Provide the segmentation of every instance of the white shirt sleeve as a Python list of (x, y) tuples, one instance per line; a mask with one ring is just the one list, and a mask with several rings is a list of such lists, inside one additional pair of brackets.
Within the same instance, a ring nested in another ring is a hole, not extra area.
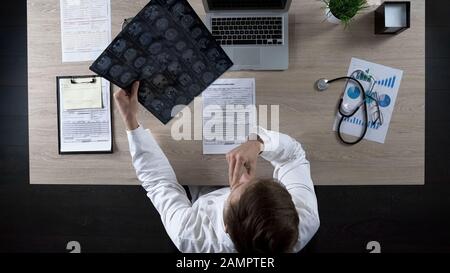
[[(215, 227), (204, 207), (198, 202), (193, 205), (189, 200), (184, 189), (178, 182), (175, 174), (168, 160), (149, 130), (145, 130), (141, 127), (131, 131), (127, 131), (130, 151), (132, 158), (132, 162), (138, 178), (142, 183), (143, 188), (147, 191), (147, 195), (160, 215), (163, 224), (169, 236), (177, 248), (182, 252), (194, 253), (215, 252), (233, 252), (234, 248), (224, 244), (215, 232)], [(219, 203), (214, 203), (214, 205), (209, 207), (209, 211), (217, 211), (217, 208), (223, 210), (223, 205)]]
[(294, 248), (294, 252), (300, 251), (310, 240), (317, 231), (320, 224), (317, 202), (313, 184), (310, 173), (310, 167), (309, 162), (306, 158), (305, 152), (299, 142), (287, 135), (280, 133), (266, 130), (258, 126), (258, 134), (264, 143), (264, 149), (261, 155), (263, 158), (271, 162), (274, 167), (274, 178), (284, 185), (291, 195), (300, 219), (299, 228), (299, 238)]
[(188, 198), (184, 189), (178, 182), (175, 174), (168, 160), (149, 130), (144, 130), (141, 126), (133, 131), (127, 131), (130, 151), (132, 158), (132, 162), (138, 178), (142, 183), (143, 188), (147, 191), (147, 195), (159, 213), (163, 224), (169, 236), (177, 247), (182, 251), (180, 239), (186, 224), (191, 216), (192, 205)]

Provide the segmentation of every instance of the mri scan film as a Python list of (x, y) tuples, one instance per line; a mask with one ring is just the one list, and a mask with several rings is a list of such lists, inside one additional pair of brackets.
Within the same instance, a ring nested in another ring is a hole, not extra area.
[(181, 104), (187, 105), (213, 82), (233, 65), (230, 59), (216, 42), (204, 24), (186, 0), (152, 0), (128, 23), (107, 48), (90, 67), (91, 70), (123, 89), (128, 90), (134, 81), (140, 80), (140, 85), (138, 97), (140, 103), (163, 123), (167, 124), (172, 118), (172, 107)]

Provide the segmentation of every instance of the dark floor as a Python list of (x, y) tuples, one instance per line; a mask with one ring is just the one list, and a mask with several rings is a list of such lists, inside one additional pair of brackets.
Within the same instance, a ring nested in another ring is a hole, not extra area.
[[(166, 234), (156, 212), (140, 187), (136, 186), (40, 186), (28, 185), (27, 77), (26, 48), (26, 0), (16, 1), (4, 1), (0, 10), (0, 91), (0, 232), (0, 252), (65, 252), (67, 241), (80, 241), (83, 252), (172, 252), (176, 251)], [(446, 105), (450, 100), (450, 89), (447, 82), (450, 77), (450, 12), (448, 0), (428, 0), (426, 7), (426, 89), (426, 186), (414, 186), (316, 187), (322, 224), (318, 234), (304, 251), (311, 252), (366, 252), (367, 241), (380, 241), (382, 252), (450, 252), (450, 136), (450, 112)]]

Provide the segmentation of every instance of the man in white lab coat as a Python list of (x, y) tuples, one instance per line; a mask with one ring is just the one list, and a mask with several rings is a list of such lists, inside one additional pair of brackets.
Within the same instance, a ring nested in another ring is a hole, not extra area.
[[(224, 187), (200, 196), (195, 201), (190, 201), (185, 190), (178, 182), (171, 165), (149, 130), (145, 130), (137, 121), (137, 113), (138, 103), (137, 94), (139, 83), (135, 81), (129, 96), (123, 89), (114, 95), (116, 103), (126, 125), (132, 162), (136, 170), (137, 175), (154, 206), (158, 210), (163, 224), (170, 238), (181, 252), (222, 252), (267, 253), (298, 252), (306, 245), (318, 229), (320, 224), (317, 203), (313, 185), (310, 175), (310, 168), (301, 145), (289, 136), (259, 128), (257, 138), (248, 141), (227, 154), (229, 181), (230, 187)], [(271, 162), (275, 169), (273, 179), (256, 179), (256, 160), (259, 155)]]

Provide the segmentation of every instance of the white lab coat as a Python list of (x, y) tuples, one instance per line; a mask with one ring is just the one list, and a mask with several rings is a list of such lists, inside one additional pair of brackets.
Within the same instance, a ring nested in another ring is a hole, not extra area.
[[(230, 192), (229, 186), (222, 188), (201, 196), (193, 204), (188, 198), (184, 189), (178, 182), (171, 165), (149, 130), (144, 130), (141, 126), (135, 130), (127, 132), (132, 160), (137, 176), (151, 201), (159, 213), (163, 224), (169, 236), (178, 249), (182, 252), (236, 252), (233, 242), (224, 229), (223, 214), (224, 205)], [(320, 224), (317, 203), (313, 185), (310, 175), (310, 167), (300, 143), (286, 135), (259, 128), (258, 134), (264, 142), (264, 150), (261, 155), (265, 159), (271, 162), (274, 167), (274, 178), (284, 185), (291, 195), (300, 219), (298, 240), (294, 248), (294, 252), (298, 252), (307, 244), (318, 229)], [(273, 140), (279, 137), (279, 145)], [(224, 173), (228, 168), (224, 166)]]

